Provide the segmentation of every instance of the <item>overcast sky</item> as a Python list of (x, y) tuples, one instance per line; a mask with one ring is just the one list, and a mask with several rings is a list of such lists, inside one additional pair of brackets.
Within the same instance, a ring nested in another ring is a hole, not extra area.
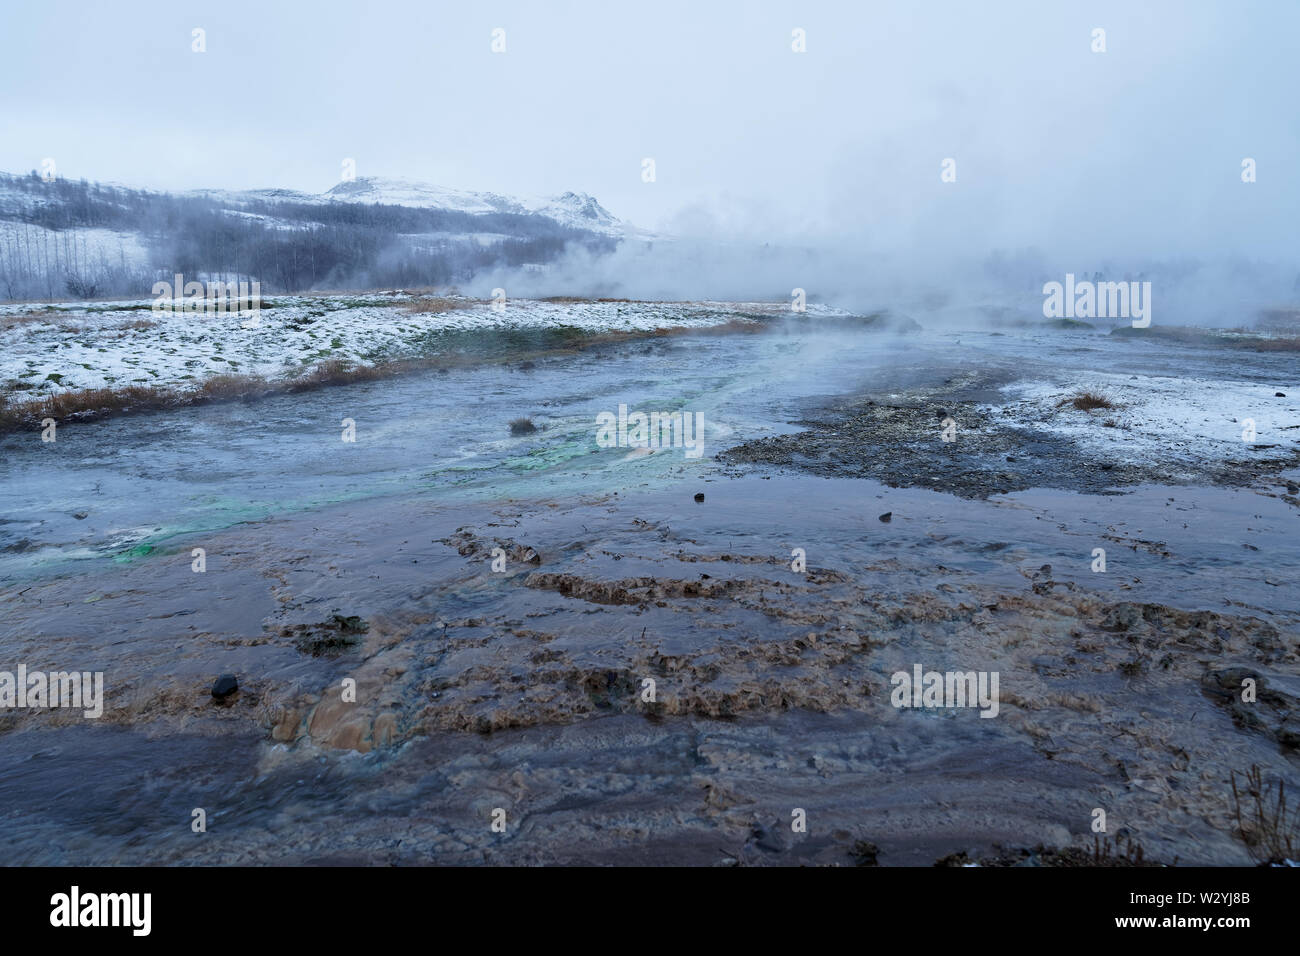
[[(617, 216), (677, 233), (782, 240), (860, 234), (905, 245), (1025, 246), (1042, 243), (1181, 253), (1209, 248), (1241, 255), (1295, 255), (1300, 209), (1300, 4), (1292, 0), (1087, 3), (1051, 2), (573, 2), (166, 2), (6, 3), (0, 33), (0, 170), (27, 171), (52, 156), (61, 175), (162, 188), (281, 186), (319, 192), (338, 182), (343, 158), (355, 157), (358, 175), (391, 176), (507, 193), (590, 192)], [(1241, 160), (1257, 160), (1258, 183), (1241, 183)], [(940, 182), (941, 161), (956, 159), (957, 182)], [(791, 30), (806, 30), (807, 53), (791, 51)], [(492, 29), (506, 30), (506, 53), (491, 52)], [(206, 53), (191, 52), (194, 27), (206, 30)], [(657, 182), (641, 182), (645, 157), (656, 161)], [(1096, 27), (1105, 29), (1106, 53), (1091, 52)]]

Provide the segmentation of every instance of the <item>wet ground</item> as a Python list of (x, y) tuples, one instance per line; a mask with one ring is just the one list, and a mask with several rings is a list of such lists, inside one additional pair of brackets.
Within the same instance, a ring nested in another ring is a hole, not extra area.
[[(1300, 465), (1300, 449), (1278, 445), (1257, 448), (1248, 461), (1228, 460), (1204, 452), (1188, 461), (1175, 456), (1138, 458), (1114, 457), (1020, 416), (1012, 416), (998, 387), (1018, 381), (1014, 372), (1007, 370), (963, 372), (929, 386), (904, 388), (883, 398), (881, 382), (863, 396), (835, 401), (797, 423), (806, 429), (797, 433), (757, 439), (723, 452), (718, 458), (724, 463), (769, 465), (821, 475), (869, 477), (893, 486), (920, 486), (964, 497), (984, 497), (1043, 486), (1104, 495), (1141, 485), (1192, 482), (1231, 486), (1270, 485), (1289, 495), (1296, 486), (1279, 475)], [(1100, 428), (1117, 428), (1103, 408), (1092, 414)], [(1071, 398), (1067, 389), (1060, 400)]]
[[(1137, 840), (1151, 860), (1248, 865), (1252, 861), (1231, 820), (1230, 775), (1252, 766), (1296, 786), (1300, 541), (1290, 446), (1223, 456), (1210, 437), (1184, 447), (1175, 469), (1157, 459), (1105, 479), (1092, 445), (1000, 414), (1023, 399), (1003, 386), (1093, 368), (1097, 375), (1225, 375), (1212, 350), (1112, 345), (1105, 336), (904, 334), (867, 330), (818, 335), (796, 326), (764, 335), (643, 343), (520, 367), (467, 370), (64, 428), (53, 446), (29, 434), (0, 440), (0, 633), (7, 660), (36, 668), (104, 669), (107, 703), (97, 722), (56, 709), (0, 715), (0, 826), (14, 863), (201, 862), (854, 864), (860, 843), (875, 844), (880, 865), (926, 865), (955, 853), (983, 859), (1018, 847), (1092, 847), (1094, 810), (1106, 810), (1109, 836)], [(618, 406), (705, 412), (706, 456), (596, 447), (594, 417)], [(890, 675), (916, 666), (941, 671), (997, 671), (1000, 712), (893, 707)], [(1298, 362), (1275, 354), (1230, 368), (1245, 389), (1292, 392)], [(240, 679), (235, 698), (218, 704), (208, 692), (218, 673)], [(530, 414), (540, 432), (512, 438), (507, 422)], [(955, 442), (941, 441), (941, 410), (960, 424)], [(357, 422), (357, 443), (340, 441), (341, 418)], [(1236, 690), (1246, 675), (1260, 688), (1250, 704)], [(191, 832), (192, 809), (202, 807), (208, 832)], [(191, 570), (195, 547), (206, 549), (206, 571)]]

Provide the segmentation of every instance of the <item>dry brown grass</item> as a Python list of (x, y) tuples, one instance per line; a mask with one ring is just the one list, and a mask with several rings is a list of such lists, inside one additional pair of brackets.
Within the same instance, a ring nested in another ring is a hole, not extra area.
[(294, 378), (273, 381), (257, 375), (219, 374), (206, 379), (193, 389), (131, 385), (114, 388), (77, 389), (52, 393), (38, 398), (14, 400), (13, 396), (0, 396), (0, 432), (38, 426), (47, 417), (60, 422), (87, 421), (111, 416), (220, 402), (253, 400), (277, 393), (308, 391), (325, 386), (380, 379), (427, 367), (436, 363), (395, 362), (374, 366), (358, 366), (335, 360), (317, 364)]
[(405, 310), (409, 313), (436, 313), (463, 310), (472, 308), (479, 304), (478, 300), (463, 298), (453, 298), (438, 296), (416, 299), (405, 306)]
[(0, 329), (8, 329), (35, 322), (50, 322), (57, 318), (58, 313), (52, 312), (33, 312), (0, 317)]
[(59, 322), (59, 330), (71, 336), (83, 336), (87, 333), (106, 332), (129, 332), (134, 329), (149, 329), (156, 328), (157, 323), (151, 319), (133, 319), (114, 325), (101, 325), (95, 326), (83, 325), (71, 320), (67, 320)]
[(0, 428), (7, 430), (19, 428), (25, 425), (36, 425), (48, 417), (60, 422), (83, 416), (94, 417), (145, 408), (166, 407), (170, 393), (166, 390), (147, 386), (130, 385), (118, 388), (102, 388), (57, 392), (39, 398), (15, 401), (0, 396)]
[[(56, 312), (44, 312), (0, 317), (0, 329), (9, 329), (24, 325), (40, 322), (54, 323), (59, 331), (70, 334), (82, 334), (91, 330), (89, 326), (62, 317)], [(155, 328), (158, 322), (150, 319), (133, 319), (119, 323), (102, 327), (107, 331), (132, 330), (141, 330)]]
[(1236, 770), (1231, 775), (1231, 788), (1237, 836), (1245, 843), (1252, 857), (1260, 864), (1282, 864), (1284, 860), (1297, 860), (1300, 856), (1300, 809), (1288, 810), (1284, 783), (1281, 779), (1265, 783), (1259, 766), (1253, 764), (1249, 771), (1242, 774), (1242, 784), (1239, 790)]
[[(259, 376), (229, 373), (215, 375), (204, 380), (193, 394), (200, 400), (213, 401), (228, 401), (260, 396), (269, 392), (273, 387), (272, 383)], [(178, 398), (188, 393), (178, 393)]]
[(1058, 408), (1066, 405), (1070, 405), (1079, 410), (1088, 411), (1099, 409), (1115, 409), (1115, 405), (1109, 398), (1099, 393), (1084, 391), (1074, 396), (1063, 399), (1056, 404)]

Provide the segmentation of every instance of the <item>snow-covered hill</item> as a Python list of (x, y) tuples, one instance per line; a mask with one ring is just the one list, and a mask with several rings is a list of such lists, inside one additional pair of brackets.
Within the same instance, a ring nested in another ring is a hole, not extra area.
[(0, 299), (139, 295), (159, 277), (176, 273), (254, 276), (266, 291), (278, 293), (318, 289), (454, 286), (489, 268), (542, 271), (573, 248), (595, 255), (610, 255), (624, 238), (653, 239), (652, 235), (614, 217), (592, 195), (575, 192), (531, 199), (395, 179), (365, 178), (339, 183), (320, 193), (277, 188), (240, 191), (205, 189), (176, 194), (82, 181), (0, 174)]
[(616, 218), (589, 194), (572, 191), (549, 197), (517, 197), (488, 192), (479, 192), (396, 178), (364, 177), (342, 182), (319, 194), (283, 189), (261, 189), (245, 191), (195, 190), (189, 194), (236, 204), (249, 201), (309, 203), (338, 202), (393, 205), (425, 209), (439, 209), (473, 215), (495, 214), (542, 215), (566, 226), (610, 236), (641, 235), (642, 231)]

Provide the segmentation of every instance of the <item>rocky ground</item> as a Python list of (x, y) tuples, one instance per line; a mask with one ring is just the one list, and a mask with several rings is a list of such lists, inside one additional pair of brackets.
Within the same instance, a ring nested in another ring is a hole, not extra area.
[[(97, 791), (58, 822), (60, 846), (83, 843), (97, 860), (173, 861), (853, 863), (858, 842), (874, 844), (881, 864), (928, 864), (957, 853), (985, 859), (1037, 845), (1091, 847), (1095, 807), (1156, 862), (1249, 863), (1249, 853), (1231, 831), (1230, 776), (1255, 764), (1293, 781), (1300, 688), (1295, 619), (1245, 607), (1179, 607), (1081, 587), (1085, 571), (1057, 572), (1016, 548), (970, 545), (933, 579), (919, 579), (911, 563), (930, 564), (936, 529), (912, 519), (930, 492), (880, 493), (899, 516), (886, 525), (871, 513), (849, 529), (842, 509), (807, 506), (810, 478), (773, 486), (756, 477), (707, 483), (705, 501), (620, 498), (472, 514), (383, 505), (250, 526), (209, 539), (210, 571), (193, 575), (185, 550), (82, 580), (45, 583), (3, 596), (9, 646), (36, 667), (57, 637), (62, 660), (74, 650), (108, 670), (106, 715), (92, 728), (64, 712), (15, 712), (0, 745), (18, 764), (1, 794), (26, 860), (50, 859), (42, 836), (63, 805), (27, 802), (57, 765), (18, 752), (74, 755), (86, 746), (118, 757), (96, 763)], [(890, 674), (913, 666), (999, 671), (1001, 713), (900, 711), (890, 704)], [(129, 842), (104, 833), (100, 814), (128, 800), (133, 809)], [(198, 805), (224, 822), (203, 839), (189, 840), (188, 810)], [(208, 691), (217, 672), (236, 673), (241, 689), (220, 703)], [(1141, 575), (1177, 574), (1178, 558), (1145, 554)], [(799, 541), (810, 547), (806, 572), (792, 571), (790, 553)], [(183, 746), (190, 758), (160, 761), (154, 748)], [(1239, 700), (1244, 677), (1257, 681), (1257, 702)], [(490, 831), (494, 809), (507, 811), (506, 833)], [(150, 766), (151, 783), (137, 794), (139, 764)], [(796, 809), (810, 821), (806, 834), (790, 829)], [(343, 679), (356, 680), (356, 702), (344, 700)], [(506, 569), (490, 567), (498, 547)]]
[[(0, 716), (0, 830), (18, 863), (680, 863), (706, 865), (1247, 865), (1276, 855), (1276, 836), (1237, 820), (1246, 775), (1258, 770), (1262, 797), (1300, 785), (1300, 536), (1290, 357), (1262, 360), (1236, 385), (1169, 391), (1180, 363), (1208, 376), (1219, 359), (1153, 350), (1141, 376), (1090, 340), (987, 341), (969, 362), (942, 340), (876, 337), (872, 321), (856, 320), (816, 337), (794, 324), (772, 334), (658, 342), (657, 351), (553, 358), (524, 373), (478, 370), (270, 400), (222, 414), (192, 410), (70, 427), (54, 448), (13, 439), (6, 445), (28, 501), (0, 595), (0, 634), (8, 659), (38, 669), (104, 670), (106, 703), (98, 721), (63, 710), (15, 709)], [(708, 407), (715, 460), (592, 448), (591, 416), (640, 373), (656, 401), (684, 393)], [(892, 675), (913, 669), (999, 674), (999, 709), (895, 707)], [(556, 413), (489, 460), (483, 436), (415, 415), (423, 404), (448, 405), (436, 390), (506, 397), (465, 417), (505, 432), (521, 401)], [(414, 446), (464, 454), (435, 475), (381, 470)], [(816, 393), (850, 348), (867, 369), (846, 398)], [(342, 410), (370, 429), (334, 474)], [(1116, 407), (1079, 409), (1072, 400), (1089, 380), (1102, 381)], [(245, 512), (195, 506), (226, 495), (260, 503)], [(1237, 438), (1246, 411), (1260, 423), (1260, 442)], [(239, 689), (213, 697), (219, 676), (232, 674)], [(662, 367), (697, 375), (663, 387)], [(184, 522), (159, 512), (158, 501), (189, 510)], [(196, 808), (210, 821), (203, 835), (190, 829)], [(153, 507), (125, 506), (153, 487)], [(193, 548), (205, 548), (206, 569), (193, 571)]]
[[(1157, 452), (1134, 456), (1122, 433), (1149, 427), (1149, 414), (1138, 424), (1120, 423), (1128, 409), (1075, 410), (1069, 403), (1081, 390), (1060, 389), (1043, 403), (1009, 401), (1004, 389), (1018, 380), (1014, 371), (961, 371), (936, 384), (890, 389), (888, 382), (874, 384), (870, 393), (831, 402), (796, 423), (804, 431), (745, 442), (720, 454), (721, 462), (770, 465), (821, 475), (871, 478), (892, 486), (920, 486), (965, 497), (982, 497), (1037, 487), (1051, 487), (1091, 494), (1117, 494), (1124, 488), (1147, 484), (1203, 483), (1230, 486), (1254, 485), (1267, 480), (1294, 495), (1300, 488), (1278, 476), (1300, 464), (1300, 450), (1291, 438), (1283, 444), (1227, 445), (1228, 453), (1203, 448), (1177, 455), (1178, 440), (1164, 442)], [(1081, 439), (1106, 437), (1105, 428), (1118, 436), (1112, 447)], [(1050, 418), (1073, 419), (1069, 431)], [(943, 436), (946, 423), (951, 423), (948, 441)]]

